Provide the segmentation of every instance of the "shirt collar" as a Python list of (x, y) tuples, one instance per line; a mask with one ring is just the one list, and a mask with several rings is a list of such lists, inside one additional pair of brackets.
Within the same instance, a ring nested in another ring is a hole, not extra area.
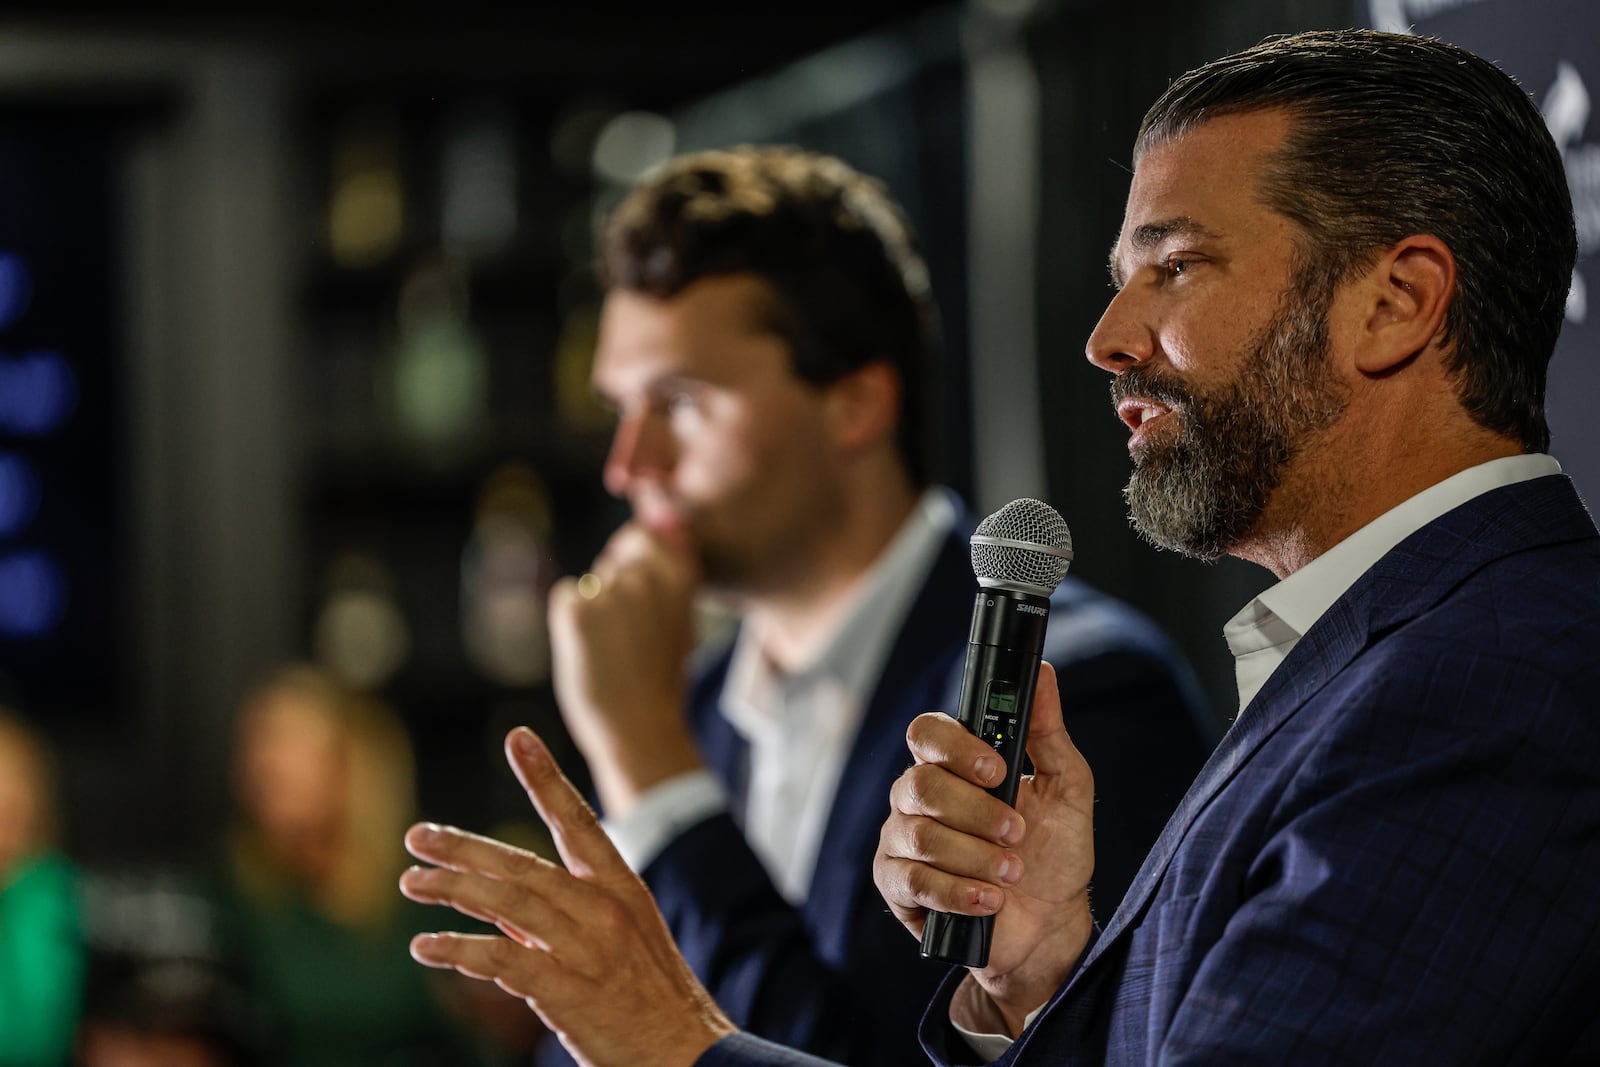
[[(1371, 522), (1284, 579), (1262, 592), (1228, 621), (1223, 632), (1236, 658), (1269, 647), (1294, 644), (1374, 564), (1407, 537), (1460, 505), (1492, 489), (1561, 472), (1558, 462), (1548, 454), (1528, 454), (1496, 459), (1462, 471), (1422, 491)], [(1254, 695), (1241, 693), (1241, 707)]]
[(889, 544), (856, 585), (837, 630), (812, 661), (787, 676), (780, 675), (763, 651), (756, 626), (741, 626), (732, 654), (723, 699), (724, 715), (747, 738), (770, 719), (782, 690), (830, 677), (865, 706), (902, 622), (956, 519), (957, 507), (947, 490), (928, 488)]

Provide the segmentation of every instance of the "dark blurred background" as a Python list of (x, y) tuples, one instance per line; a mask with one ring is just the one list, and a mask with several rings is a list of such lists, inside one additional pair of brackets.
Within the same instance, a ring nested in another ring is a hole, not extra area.
[[(984, 0), (943, 4), (871, 2), (717, 9), (485, 3), (12, 5), (0, 14), (0, 698), (42, 726), (61, 758), (68, 851), (90, 867), (184, 860), (210, 851), (226, 811), (233, 716), (249, 686), (281, 663), (312, 659), (396, 708), (416, 747), (422, 814), (487, 830), (523, 805), (498, 751), (505, 729), (521, 721), (557, 733), (544, 659), (541, 597), (554, 575), (581, 570), (622, 512), (598, 487), (610, 423), (586, 393), (597, 298), (589, 276), (595, 221), (641, 171), (676, 151), (744, 141), (783, 141), (837, 153), (888, 182), (919, 228), (945, 315), (944, 397), (932, 470), (984, 512), (1022, 494), (1050, 499), (1072, 525), (1081, 576), (1146, 610), (1175, 635), (1201, 674), (1220, 729), (1234, 712), (1232, 670), (1219, 627), (1268, 577), (1232, 560), (1208, 567), (1154, 552), (1127, 532), (1121, 498), (1126, 436), (1081, 348), (1108, 295), (1103, 259), (1120, 221), (1133, 133), (1141, 113), (1174, 75), (1274, 32), (1402, 20), (1505, 56), (1537, 99), (1560, 101), (1592, 259), (1600, 228), (1600, 167), (1582, 74), (1600, 85), (1594, 38), (1553, 33), (1581, 3), (1252, 0), (1213, 4)], [(1595, 394), (1580, 306), (1558, 362), (1557, 454), (1594, 494), (1600, 449), (1577, 402)]]

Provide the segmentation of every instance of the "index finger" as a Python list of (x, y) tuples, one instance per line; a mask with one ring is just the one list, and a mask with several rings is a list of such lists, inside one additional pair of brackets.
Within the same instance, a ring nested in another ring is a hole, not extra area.
[(1004, 761), (991, 746), (952, 717), (941, 712), (929, 712), (916, 717), (907, 729), (907, 744), (918, 763), (935, 764), (976, 785), (987, 788), (998, 785), (1005, 773)]
[(518, 727), (507, 734), (506, 749), (508, 760), (538, 813), (550, 831), (562, 860), (572, 874), (582, 877), (605, 879), (633, 877), (632, 872), (601, 827), (594, 811), (560, 771), (548, 750), (534, 732), (525, 727)]
[(411, 827), (404, 836), (405, 848), (416, 858), (454, 871), (475, 873), (499, 880), (515, 881), (561, 871), (559, 867), (530, 851), (457, 828), (429, 823), (419, 823)]

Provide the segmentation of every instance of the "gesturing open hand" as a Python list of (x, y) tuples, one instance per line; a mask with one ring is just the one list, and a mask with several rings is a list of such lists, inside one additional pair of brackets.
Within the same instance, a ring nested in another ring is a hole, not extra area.
[(423, 964), (489, 980), (526, 1001), (580, 1062), (596, 1067), (629, 1067), (642, 1063), (687, 1067), (733, 1027), (682, 959), (646, 887), (617, 854), (589, 806), (562, 775), (542, 742), (524, 727), (507, 736), (508, 760), (553, 836), (566, 869), (521, 849), (453, 828), (419, 823), (405, 835), (409, 852), (434, 866), (409, 868), (400, 879), (402, 893), (419, 902), (445, 905), (496, 926), (504, 936), (439, 933), (418, 935), (411, 944), (412, 956)]

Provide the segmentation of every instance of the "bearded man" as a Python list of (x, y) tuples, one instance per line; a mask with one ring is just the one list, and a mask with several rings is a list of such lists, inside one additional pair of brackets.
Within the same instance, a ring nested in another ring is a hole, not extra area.
[[(1087, 344), (1088, 358), (1110, 373), (1136, 470), (1128, 491), (1136, 525), (1153, 540), (1204, 558), (1226, 553), (1262, 564), (1281, 579), (1228, 623), (1243, 709), (1153, 847), (1121, 906), (1098, 925), (1086, 893), (1095, 855), (1090, 770), (1064, 730), (1049, 666), (1042, 669), (1027, 746), (1035, 770), (1011, 807), (985, 792), (1004, 776), (993, 751), (947, 716), (921, 715), (907, 733), (917, 763), (895, 783), (874, 866), (878, 890), (913, 934), (932, 910), (996, 917), (987, 967), (950, 972), (920, 1026), (923, 1047), (937, 1064), (1536, 1064), (1600, 1062), (1600, 615), (1600, 533), (1547, 448), (1543, 390), (1577, 251), (1562, 158), (1528, 95), (1489, 62), (1438, 40), (1338, 30), (1273, 39), (1178, 78), (1147, 114), (1113, 268), (1117, 291)], [(514, 766), (565, 833), (579, 873), (540, 871), (511, 879), (559, 920), (528, 904), (491, 907), (522, 947), (445, 938), (413, 945), (419, 960), (495, 977), (565, 1028), (593, 1064), (628, 1063), (623, 1035), (561, 985), (601, 958), (628, 965), (615, 987), (648, 985), (658, 1005), (625, 1040), (650, 1038), (651, 1063), (709, 1067), (814, 1064), (735, 1031), (682, 974), (652, 915), (530, 734), (513, 737)], [(412, 842), (420, 855), (475, 873), (408, 876), (432, 898), (463, 907), (504, 900), (508, 854), (449, 835)]]

